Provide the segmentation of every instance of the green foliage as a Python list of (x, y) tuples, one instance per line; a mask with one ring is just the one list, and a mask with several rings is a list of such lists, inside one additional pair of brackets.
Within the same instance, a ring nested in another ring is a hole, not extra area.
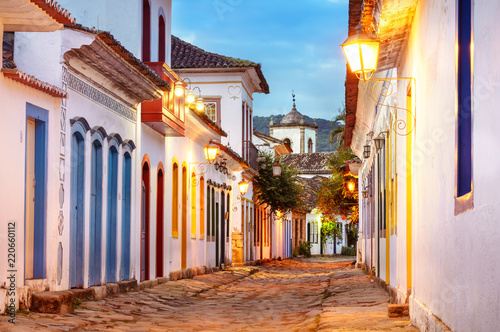
[(336, 222), (336, 220), (332, 218), (324, 216), (322, 216), (321, 219), (322, 224), (321, 225), (321, 237), (324, 244), (328, 239), (336, 239), (337, 244), (341, 243), (343, 238), (342, 233), (342, 227), (340, 223)]
[(297, 171), (291, 166), (282, 164), (282, 168), (281, 177), (273, 176), (273, 172), (272, 167), (276, 160), (271, 154), (260, 153), (259, 155), (265, 157), (265, 161), (259, 162), (259, 172), (258, 176), (254, 178), (254, 186), (256, 199), (260, 202), (268, 205), (273, 213), (279, 212), (284, 213), (291, 210), (295, 210), (304, 208), (304, 199), (302, 199), (304, 192), (302, 185), (297, 180)]
[[(336, 149), (330, 144), (329, 137), (330, 133), (332, 130), (337, 128), (338, 124), (333, 123), (329, 120), (318, 118), (314, 119), (304, 115), (305, 119), (307, 123), (312, 124), (315, 119), (318, 126), (317, 149), (318, 152), (326, 152), (333, 151)], [(269, 130), (268, 125), (269, 125), (271, 116), (253, 116), (253, 125), (254, 129), (269, 136)], [(279, 123), (284, 116), (283, 113), (279, 115), (272, 115), (274, 123)]]
[(306, 257), (311, 257), (311, 249), (312, 245), (309, 241), (305, 241), (305, 242), (300, 241), (298, 246), (293, 249), (292, 257), (296, 257), (300, 255)]
[(332, 121), (339, 126), (330, 132), (330, 139), (333, 145), (336, 147), (337, 151), (328, 162), (329, 167), (331, 171), (331, 177), (324, 181), (317, 195), (317, 205), (322, 214), (332, 221), (339, 215), (349, 217), (351, 223), (357, 224), (359, 220), (358, 191), (351, 192), (347, 191), (346, 184), (350, 181), (358, 182), (355, 178), (348, 176), (344, 176), (343, 168), (346, 161), (351, 160), (356, 158), (349, 147), (344, 147), (345, 119), (346, 113), (345, 109), (339, 110), (339, 114)]
[(356, 256), (356, 248), (354, 247), (347, 247), (343, 246), (341, 251), (341, 255), (346, 256)]
[(335, 116), (331, 122), (331, 130), (329, 134), (330, 145), (337, 149), (345, 144), (345, 130), (346, 110), (345, 105), (343, 109), (338, 109), (339, 113)]

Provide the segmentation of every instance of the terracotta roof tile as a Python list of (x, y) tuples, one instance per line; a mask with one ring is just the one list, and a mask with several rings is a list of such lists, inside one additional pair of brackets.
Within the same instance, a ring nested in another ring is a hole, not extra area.
[(171, 67), (176, 69), (187, 68), (247, 68), (252, 67), (256, 70), (260, 80), (260, 84), (261, 88), (264, 93), (269, 93), (269, 86), (262, 72), (260, 64), (247, 60), (229, 57), (214, 53), (208, 52), (187, 42), (184, 41), (177, 37), (172, 35), (171, 40), (171, 56), (172, 60)]
[(67, 98), (67, 94), (64, 90), (48, 83), (40, 80), (34, 77), (16, 69), (15, 70), (15, 63), (13, 69), (11, 69), (4, 67), (1, 71), (5, 77), (30, 87), (48, 94), (54, 97), (61, 98)]
[(65, 25), (66, 28), (70, 28), (87, 32), (97, 35), (101, 40), (117, 53), (126, 61), (136, 69), (151, 80), (152, 82), (160, 88), (166, 89), (169, 92), (171, 88), (168, 82), (160, 78), (152, 69), (137, 58), (120, 43), (110, 32), (82, 26), (83, 25)]
[(56, 21), (60, 24), (75, 24), (76, 20), (69, 11), (61, 7), (56, 1), (52, 0), (28, 0), (37, 6), (45, 12)]
[(299, 173), (304, 174), (330, 174), (331, 171), (327, 165), (328, 161), (333, 155), (336, 152), (318, 152), (314, 153), (304, 153), (288, 154), (283, 156), (281, 160), (284, 163), (293, 166), (297, 169)]
[(320, 176), (316, 176), (312, 178), (304, 178), (300, 177), (298, 178), (299, 182), (303, 185), (304, 189), (304, 196), (303, 201), (308, 211), (312, 211), (316, 206), (317, 198), (316, 200), (316, 195), (319, 191), (322, 183), (325, 178)]
[(227, 133), (221, 128), (213, 121), (203, 112), (199, 112), (190, 108), (189, 108), (193, 114), (197, 115), (202, 121), (206, 123), (209, 127), (220, 135), (224, 137), (227, 137)]

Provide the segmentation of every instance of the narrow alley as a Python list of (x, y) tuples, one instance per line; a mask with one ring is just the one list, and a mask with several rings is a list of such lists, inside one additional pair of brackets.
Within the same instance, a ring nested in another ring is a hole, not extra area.
[(388, 296), (381, 287), (370, 281), (369, 276), (359, 269), (354, 269), (351, 261), (339, 259), (335, 260), (318, 257), (309, 259), (275, 261), (256, 267), (242, 267), (196, 276), (192, 279), (170, 281), (140, 292), (132, 292), (114, 295), (98, 301), (85, 301), (78, 304), (72, 314), (58, 315), (31, 313), (18, 313), (14, 330), (7, 322), (7, 317), (1, 317), (0, 329), (12, 331), (239, 331), (334, 331), (382, 330), (417, 331), (410, 325), (409, 318), (387, 318)]

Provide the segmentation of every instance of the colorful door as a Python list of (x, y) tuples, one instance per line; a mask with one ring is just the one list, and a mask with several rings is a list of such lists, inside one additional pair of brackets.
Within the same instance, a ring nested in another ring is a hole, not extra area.
[(45, 279), (45, 238), (46, 210), (45, 206), (46, 194), (46, 121), (47, 111), (38, 108), (32, 105), (28, 105), (27, 111), (28, 117), (27, 116), (26, 139), (26, 158), (25, 191), (26, 189), (25, 206), (25, 279)]
[(131, 157), (128, 152), (124, 154), (123, 165), (123, 178), (122, 201), (122, 248), (121, 255), (122, 253), (121, 262), (121, 280), (130, 280), (130, 230), (131, 208)]
[(150, 214), (150, 171), (149, 162), (144, 162), (142, 170), (142, 207), (141, 230), (141, 280), (150, 280), (149, 269), (149, 261), (150, 257), (149, 248), (149, 240), (150, 236), (149, 232)]
[(221, 235), (220, 240), (220, 253), (221, 251), (220, 260), (220, 264), (224, 264), (225, 262), (225, 243), (226, 245), (225, 236), (225, 195), (223, 190), (221, 193), (221, 204), (220, 223), (221, 221), (220, 232)]
[(91, 166), (91, 185), (90, 208), (90, 241), (89, 264), (89, 286), (100, 285), (101, 281), (101, 249), (102, 217), (102, 146), (98, 139), (95, 139), (92, 145)]
[(157, 214), (156, 237), (156, 277), (163, 277), (163, 262), (164, 258), (163, 253), (164, 247), (163, 242), (164, 224), (163, 226), (164, 216), (164, 177), (163, 170), (159, 168), (157, 179)]
[(81, 132), (76, 132), (72, 135), (71, 150), (71, 201), (70, 230), (70, 288), (83, 288), (83, 268), (84, 222), (84, 176), (85, 154), (84, 137)]
[(183, 164), (182, 173), (182, 202), (181, 237), (181, 269), (183, 270), (187, 268), (187, 205), (188, 201), (187, 192), (187, 169)]
[(109, 150), (108, 163), (108, 184), (107, 207), (107, 230), (106, 267), (106, 282), (110, 283), (112, 282), (116, 282), (117, 266), (117, 204), (118, 202), (117, 197), (118, 165), (118, 152), (115, 146), (111, 146)]

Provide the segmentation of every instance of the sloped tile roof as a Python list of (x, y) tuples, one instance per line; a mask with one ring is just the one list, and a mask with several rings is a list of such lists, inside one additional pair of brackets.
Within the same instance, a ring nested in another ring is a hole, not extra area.
[(27, 86), (43, 92), (48, 94), (54, 97), (61, 98), (67, 98), (66, 92), (62, 89), (48, 83), (40, 80), (34, 77), (16, 69), (14, 64), (15, 63), (11, 62), (7, 65), (13, 65), (13, 68), (8, 68), (4, 66), (1, 70), (4, 76), (12, 80), (20, 83)]
[(321, 176), (316, 176), (312, 178), (304, 178), (300, 177), (298, 178), (299, 182), (303, 185), (304, 191), (304, 198), (303, 198), (307, 211), (312, 211), (316, 206), (317, 199), (316, 195), (319, 191), (322, 183), (325, 178)]
[(288, 154), (283, 156), (281, 160), (285, 164), (293, 166), (297, 169), (299, 173), (304, 174), (330, 174), (331, 171), (327, 165), (328, 161), (333, 155), (336, 152), (318, 152), (314, 153), (304, 153)]
[(171, 88), (168, 82), (159, 77), (152, 69), (137, 58), (118, 41), (110, 32), (86, 27), (79, 24), (75, 25), (65, 25), (65, 28), (69, 28), (83, 31), (91, 33), (96, 35), (107, 45), (137, 70), (145, 76), (158, 87), (166, 90), (170, 91)]
[(208, 52), (200, 48), (182, 40), (177, 37), (172, 35), (171, 38), (171, 67), (175, 69), (190, 68), (255, 68), (255, 69), (260, 80), (260, 87), (264, 93), (269, 93), (269, 86), (261, 70), (261, 64), (250, 61), (237, 58), (229, 57), (214, 53)]
[(75, 18), (65, 9), (59, 5), (56, 1), (52, 0), (28, 0), (36, 5), (50, 16), (60, 24), (75, 24), (76, 22)]

